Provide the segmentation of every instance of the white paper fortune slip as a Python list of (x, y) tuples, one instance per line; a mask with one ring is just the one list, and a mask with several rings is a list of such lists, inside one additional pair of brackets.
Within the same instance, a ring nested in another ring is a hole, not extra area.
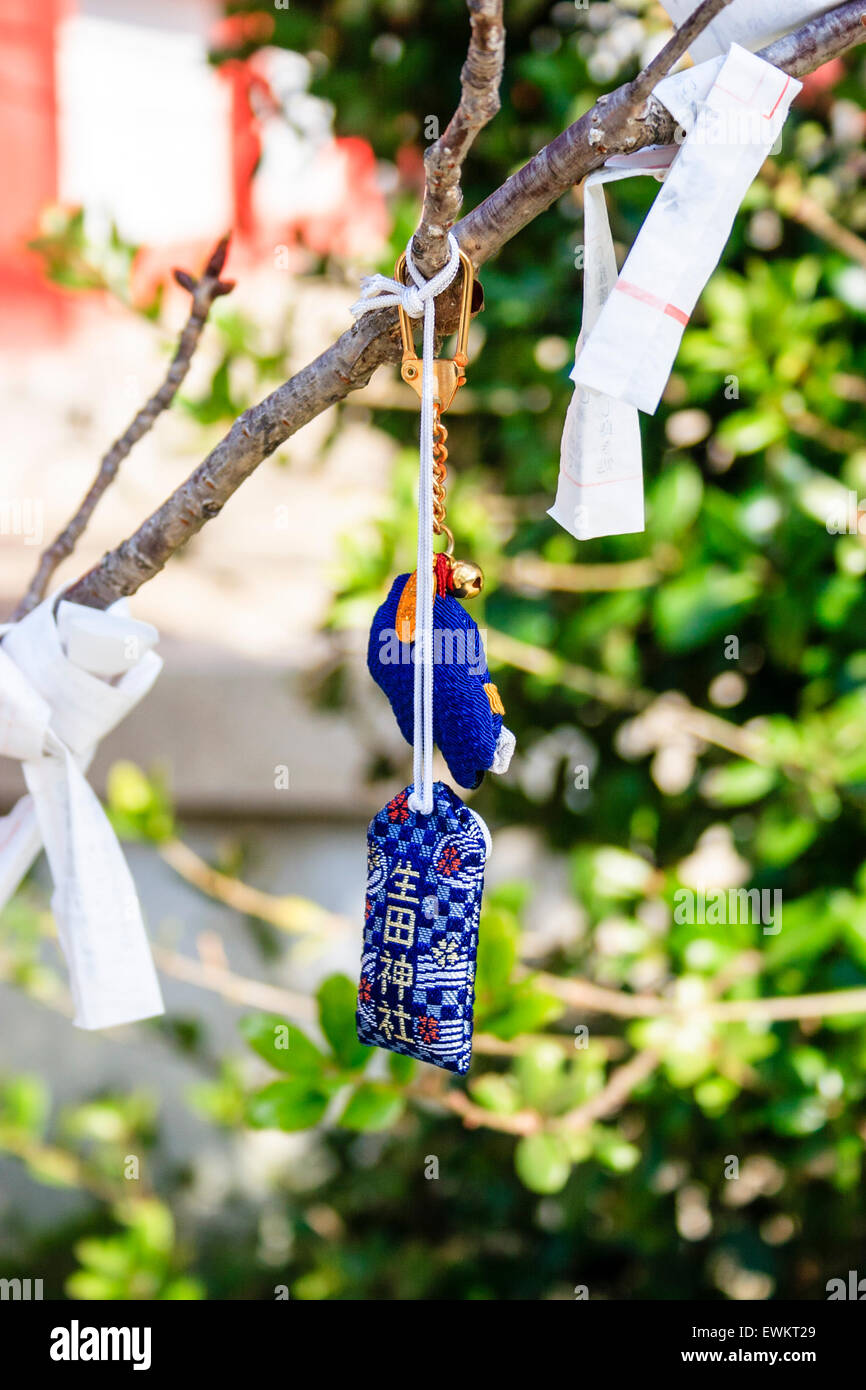
[[(696, 63), (726, 53), (733, 42), (754, 51), (785, 33), (789, 32), (837, 6), (840, 0), (732, 0), (731, 4), (712, 21), (691, 46), (690, 53)], [(678, 26), (693, 13), (699, 0), (661, 0), (673, 23)]]
[[(644, 507), (640, 429), (636, 407), (579, 384), (570, 401), (563, 429), (560, 470), (556, 501), (549, 514), (578, 539), (635, 532), (644, 530)], [(584, 183), (584, 275), (581, 332), (576, 347), (575, 364), (617, 279), (617, 266), (603, 189), (604, 183), (642, 174), (664, 179), (677, 152), (676, 145), (641, 151), (631, 156), (612, 157), (603, 168), (590, 175)]]
[(577, 386), (564, 429), (559, 486), (551, 516), (579, 539), (643, 530), (643, 484), (637, 417), (627, 409), (656, 412), (684, 332), (699, 297), (720, 258), (742, 200), (780, 132), (801, 83), (735, 44), (727, 57), (663, 80), (654, 92), (688, 133), (681, 146), (670, 147), (673, 163), (617, 279), (602, 187), (604, 176), (623, 177), (626, 172), (661, 172), (635, 163), (637, 156), (608, 162), (596, 183), (587, 179), (584, 317), (572, 378)]
[(132, 878), (114, 832), (84, 774), (98, 744), (148, 692), (162, 667), (161, 659), (150, 649), (158, 635), (152, 626), (131, 620), (123, 601), (104, 613), (61, 601), (56, 622), (52, 597), (7, 631), (0, 645), (0, 754), (20, 760), (29, 792), (0, 823), (0, 908), (8, 901), (44, 844), (54, 884), (52, 907), (69, 972), (77, 1026), (94, 1030), (161, 1014), (164, 1008)]

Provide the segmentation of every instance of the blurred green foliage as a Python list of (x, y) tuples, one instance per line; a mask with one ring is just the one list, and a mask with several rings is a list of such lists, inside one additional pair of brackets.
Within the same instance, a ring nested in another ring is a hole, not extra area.
[[(488, 583), (473, 616), (493, 634), (492, 661), (520, 752), (507, 779), (489, 778), (475, 804), (494, 827), (518, 827), (566, 866), (573, 906), (564, 928), (544, 919), (540, 884), (510, 883), (487, 895), (480, 937), (476, 1052), (465, 1095), (473, 1123), (442, 1113), (444, 1079), (355, 1042), (353, 982), (333, 975), (318, 990), (316, 1038), (277, 1015), (246, 1016), (240, 1032), (265, 1069), (255, 1090), (230, 1059), (193, 1098), (213, 1123), (309, 1132), (311, 1185), (277, 1184), (287, 1252), (278, 1273), (296, 1298), (571, 1298), (584, 1285), (592, 1298), (811, 1298), (863, 1258), (864, 1014), (716, 1022), (701, 1012), (720, 991), (738, 1001), (866, 986), (866, 621), (864, 537), (827, 522), (866, 492), (866, 443), (861, 426), (866, 358), (866, 267), (839, 251), (832, 225), (866, 234), (860, 55), (798, 100), (771, 178), (756, 181), (691, 325), (658, 415), (642, 419), (649, 503), (646, 533), (577, 544), (549, 519), (580, 304), (581, 197), (567, 194), (482, 269), (486, 309), (476, 324), (464, 407), (449, 417), (449, 514), (459, 551), (483, 564)], [(311, 92), (333, 104), (337, 133), (364, 136), (392, 171), (393, 234), (377, 268), (389, 271), (417, 216), (416, 174), (430, 116), (445, 123), (456, 101), (467, 24), (462, 0), (299, 0), (268, 15), (266, 39), (309, 55)], [(650, 1), (590, 5), (510, 0), (503, 111), (481, 136), (465, 170), (466, 207), (476, 203), (607, 89), (631, 75), (663, 17)], [(202, 1247), (191, 1283), (162, 1213), (148, 1209), (79, 1249), (69, 1286), (80, 1294), (133, 1286), (130, 1261), (163, 1297), (272, 1297), (273, 1270)], [(331, 627), (364, 627), (394, 572), (411, 566), (413, 461), (407, 412), (377, 410), (376, 423), (405, 445), (394, 470), (392, 506), (372, 534), (348, 543)], [(676, 893), (701, 883), (782, 894), (781, 931), (765, 932), (761, 923), (677, 921)], [(543, 972), (636, 994), (674, 994), (691, 1012), (631, 1019), (592, 1013), (587, 1035)], [(172, 833), (171, 810), (161, 790), (126, 767), (113, 776), (113, 814), (125, 832), (157, 841)], [(655, 1059), (622, 1105), (575, 1126), (571, 1121), (630, 1055), (644, 1051)], [(624, 252), (653, 196), (638, 179), (609, 194), (613, 227)], [(17, 1084), (0, 1139), (35, 1121), (43, 1101)], [(573, 593), (561, 575), (604, 565), (605, 580)], [(213, 59), (247, 54), (264, 39), (252, 25)], [(217, 380), (201, 419), (237, 413)], [(829, 241), (800, 212), (807, 199), (831, 221)], [(497, 660), (496, 633), (528, 645)], [(527, 658), (527, 647), (558, 656), (556, 669)], [(230, 4), (233, 15), (265, 14), (260, 5)], [(25, 944), (18, 970), (35, 969)]]

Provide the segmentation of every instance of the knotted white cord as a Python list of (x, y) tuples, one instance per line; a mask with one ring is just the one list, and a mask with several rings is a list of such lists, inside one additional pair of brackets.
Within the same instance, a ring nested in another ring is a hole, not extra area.
[(420, 453), (415, 631), (413, 774), (413, 790), (408, 801), (411, 809), (426, 815), (433, 810), (433, 618), (434, 596), (433, 556), (433, 468), (435, 315), (435, 299), (453, 281), (460, 267), (459, 245), (453, 234), (448, 235), (450, 258), (445, 267), (429, 280), (425, 279), (414, 262), (410, 241), (406, 249), (406, 264), (413, 283), (406, 285), (380, 274), (364, 278), (361, 283), (361, 298), (350, 308), (355, 318), (370, 310), (400, 305), (411, 318), (423, 317), (422, 382), (420, 425)]

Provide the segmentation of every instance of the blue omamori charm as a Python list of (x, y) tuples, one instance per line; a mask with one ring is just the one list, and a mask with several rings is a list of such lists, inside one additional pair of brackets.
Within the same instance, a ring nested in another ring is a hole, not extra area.
[[(472, 264), (449, 233), (449, 261), (438, 275), (427, 281), (415, 265), (410, 243), (391, 282), (380, 276), (366, 283), (356, 313), (387, 304), (397, 304), (403, 347), (402, 376), (421, 399), (417, 566), (413, 574), (398, 576), (374, 620), (368, 654), (369, 670), (390, 701), (402, 733), (413, 746), (413, 784), (393, 798), (371, 822), (368, 833), (368, 880), (361, 976), (358, 993), (357, 1029), (359, 1040), (463, 1074), (469, 1069), (481, 894), (490, 838), (482, 821), (443, 783), (433, 781), (433, 746), (437, 744), (457, 782), (475, 788), (487, 770), (506, 771), (515, 739), (502, 723), (503, 705), (489, 675), (479, 629), (456, 599), (477, 595), (484, 579), (476, 564), (452, 560), (453, 535), (445, 523), (446, 438), (441, 416), (464, 381), (473, 283)], [(463, 266), (462, 306), (455, 358), (435, 360), (435, 298)], [(415, 353), (408, 316), (424, 316), (422, 364)], [(434, 554), (433, 534), (446, 537), (447, 550)], [(402, 282), (405, 267), (415, 286)]]
[(358, 1039), (463, 1074), (470, 1064), (478, 926), (488, 841), (482, 821), (444, 783), (435, 782), (433, 811), (425, 815), (409, 808), (409, 787), (398, 794), (375, 816), (368, 829), (368, 872), (363, 951), (357, 1013)]

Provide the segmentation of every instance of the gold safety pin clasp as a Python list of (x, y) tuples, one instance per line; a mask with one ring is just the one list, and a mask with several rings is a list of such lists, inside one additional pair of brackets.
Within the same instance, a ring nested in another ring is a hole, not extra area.
[[(467, 349), (474, 281), (474, 271), (469, 257), (461, 250), (459, 254), (463, 273), (461, 304), (454, 358), (437, 358), (434, 362), (434, 401), (441, 413), (449, 408), (460, 386), (466, 383), (465, 370), (468, 362)], [(415, 350), (409, 316), (402, 307), (397, 306), (403, 351), (401, 369), (402, 380), (409, 384), (420, 398), (422, 393), (422, 363)], [(405, 252), (398, 259), (395, 269), (395, 278), (399, 283), (407, 284)]]

